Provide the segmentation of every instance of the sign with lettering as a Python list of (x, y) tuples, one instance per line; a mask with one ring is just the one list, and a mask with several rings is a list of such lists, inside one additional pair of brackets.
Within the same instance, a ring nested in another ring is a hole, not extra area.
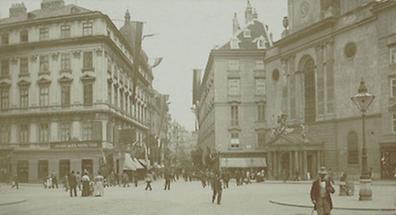
[(51, 148), (54, 149), (68, 149), (85, 148), (100, 148), (101, 146), (100, 142), (54, 142), (52, 143), (51, 144)]

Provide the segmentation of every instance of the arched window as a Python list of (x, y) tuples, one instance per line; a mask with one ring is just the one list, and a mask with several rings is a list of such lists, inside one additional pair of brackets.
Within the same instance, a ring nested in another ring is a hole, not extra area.
[(358, 137), (356, 132), (355, 131), (351, 131), (348, 133), (347, 140), (347, 146), (348, 154), (347, 156), (348, 160), (348, 164), (357, 164), (359, 163), (358, 142)]
[(304, 87), (305, 109), (304, 113), (305, 117), (305, 123), (308, 124), (315, 122), (316, 118), (316, 93), (315, 72), (315, 65), (314, 61), (311, 56), (306, 56), (299, 62), (300, 66), (299, 67), (304, 74)]

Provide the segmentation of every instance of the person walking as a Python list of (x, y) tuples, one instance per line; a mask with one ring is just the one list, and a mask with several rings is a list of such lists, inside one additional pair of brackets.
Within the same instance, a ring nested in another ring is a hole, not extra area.
[(223, 175), (224, 189), (229, 187), (229, 183), (230, 177), (229, 173), (226, 171), (223, 173)]
[(96, 197), (100, 197), (104, 195), (104, 178), (101, 174), (101, 172), (98, 172), (98, 175), (94, 178), (95, 184), (94, 192)]
[(219, 174), (217, 174), (213, 177), (212, 188), (213, 192), (212, 199), (212, 203), (215, 203), (216, 197), (217, 199), (217, 204), (219, 204), (221, 203), (222, 191), (222, 185), (221, 178)]
[(71, 171), (71, 172), (68, 177), (68, 181), (70, 194), (70, 197), (73, 197), (73, 191), (74, 193), (74, 197), (77, 197), (77, 181), (76, 176), (74, 172), (75, 171)]
[(126, 171), (124, 171), (122, 175), (122, 181), (123, 187), (129, 187), (129, 177)]
[(148, 172), (145, 179), (146, 183), (145, 191), (146, 190), (147, 192), (148, 188), (151, 192), (152, 188), (151, 185), (152, 179), (152, 175), (150, 171), (148, 171)]
[(52, 177), (52, 188), (55, 189), (55, 188), (58, 189), (58, 182), (57, 177), (55, 172), (52, 172), (51, 179)]
[(80, 192), (82, 189), (82, 185), (81, 187), (82, 183), (82, 177), (79, 171), (77, 171), (76, 176), (77, 186)]
[(82, 177), (82, 195), (83, 197), (91, 195), (90, 194), (90, 179), (87, 172), (84, 172), (84, 175)]
[(19, 189), (19, 181), (18, 176), (16, 173), (13, 178), (11, 189), (12, 188), (16, 187), (14, 188)]
[(333, 187), (331, 182), (327, 179), (326, 175), (328, 174), (325, 167), (321, 167), (318, 174), (319, 174), (319, 178), (312, 183), (310, 194), (312, 202), (314, 205), (314, 210), (316, 210), (318, 215), (330, 215), (331, 213), (332, 207), (333, 209), (332, 200), (330, 194), (334, 193), (335, 191)]
[(165, 185), (164, 190), (170, 190), (171, 176), (170, 172), (168, 171), (170, 170), (165, 170), (164, 179), (165, 177)]

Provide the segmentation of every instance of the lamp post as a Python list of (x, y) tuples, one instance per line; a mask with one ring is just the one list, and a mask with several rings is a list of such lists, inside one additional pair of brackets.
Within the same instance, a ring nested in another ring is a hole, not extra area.
[(361, 80), (359, 88), (358, 93), (351, 98), (351, 99), (362, 113), (362, 141), (363, 143), (362, 148), (361, 163), (362, 161), (360, 181), (359, 200), (363, 201), (364, 200), (372, 200), (371, 182), (371, 178), (369, 174), (367, 160), (367, 151), (365, 133), (365, 113), (367, 112), (368, 108), (373, 101), (375, 96), (369, 93), (365, 84), (364, 80)]

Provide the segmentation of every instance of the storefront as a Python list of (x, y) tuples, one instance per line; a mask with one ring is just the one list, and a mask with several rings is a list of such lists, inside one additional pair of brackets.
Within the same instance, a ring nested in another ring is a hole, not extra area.
[(381, 157), (380, 161), (381, 173), (381, 178), (384, 179), (396, 179), (395, 174), (396, 176), (396, 142), (392, 143), (381, 143), (380, 146)]

